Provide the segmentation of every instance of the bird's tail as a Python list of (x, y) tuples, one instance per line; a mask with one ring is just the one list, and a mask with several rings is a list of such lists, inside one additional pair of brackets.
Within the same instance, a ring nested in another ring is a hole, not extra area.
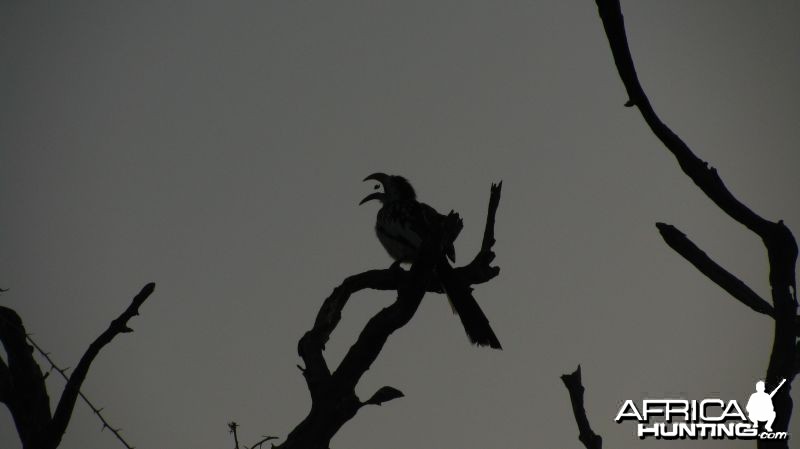
[(502, 349), (500, 342), (491, 327), (487, 318), (472, 294), (472, 288), (465, 282), (459, 278), (453, 269), (448, 263), (443, 261), (437, 271), (444, 290), (447, 295), (454, 312), (459, 316), (468, 337), (472, 343), (481, 346), (489, 346), (496, 349)]

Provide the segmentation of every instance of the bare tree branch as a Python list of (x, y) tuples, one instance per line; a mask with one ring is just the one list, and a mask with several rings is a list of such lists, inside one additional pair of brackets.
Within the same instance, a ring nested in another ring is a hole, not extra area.
[(381, 405), (386, 402), (399, 398), (403, 397), (404, 395), (401, 391), (389, 386), (384, 386), (374, 393), (371, 398), (363, 403), (365, 405)]
[[(26, 332), (22, 321), (14, 310), (0, 306), (0, 338), (8, 356), (7, 372), (8, 380), (14, 387), (9, 390), (9, 394), (0, 396), (11, 412), (24, 449), (55, 449), (59, 444), (67, 427), (77, 398), (81, 397), (100, 419), (104, 429), (108, 428), (126, 448), (133, 449), (120, 435), (121, 429), (113, 428), (101, 414), (101, 409), (94, 406), (80, 390), (81, 385), (92, 362), (102, 348), (118, 334), (132, 331), (126, 324), (132, 317), (138, 315), (138, 309), (154, 290), (155, 284), (151, 283), (146, 285), (134, 299), (131, 304), (89, 347), (71, 376), (67, 376), (66, 369), (57, 367), (47, 352), (41, 349)], [(32, 353), (34, 349), (40, 352), (51, 365), (52, 369), (58, 371), (67, 381), (55, 413), (51, 418), (49, 400), (41, 369), (34, 359)], [(1, 388), (4, 369), (0, 368), (0, 388)]]
[(229, 433), (233, 434), (234, 444), (235, 444), (234, 449), (239, 449), (239, 444), (237, 430), (239, 426), (236, 422), (232, 421), (228, 424), (229, 429)]
[(660, 119), (655, 112), (639, 81), (630, 52), (625, 32), (623, 15), (618, 0), (596, 0), (600, 16), (603, 22), (616, 65), (629, 97), (626, 107), (637, 106), (646, 122), (652, 131), (675, 157), (683, 170), (708, 197), (730, 216), (756, 233), (768, 226), (768, 222), (753, 212), (730, 193), (713, 168), (708, 167), (708, 163), (698, 158), (680, 138), (665, 124)]
[[(766, 247), (769, 263), (769, 282), (771, 287), (775, 324), (773, 346), (767, 371), (766, 381), (768, 388), (774, 388), (782, 378), (787, 379), (787, 384), (772, 398), (777, 417), (772, 428), (779, 432), (787, 430), (793, 406), (790, 394), (792, 381), (796, 373), (795, 366), (797, 355), (795, 331), (797, 300), (795, 269), (798, 252), (797, 242), (791, 232), (782, 221), (772, 222), (761, 217), (733, 196), (714, 169), (695, 155), (683, 141), (661, 121), (655, 112), (638, 79), (628, 44), (619, 0), (595, 0), (618, 71), (629, 97), (626, 106), (637, 106), (643, 118), (652, 131), (675, 157), (683, 172), (722, 210), (732, 218), (758, 235)], [(759, 447), (787, 447), (787, 441), (775, 441), (759, 440)]]
[(51, 417), (50, 406), (43, 375), (41, 369), (33, 358), (32, 349), (26, 342), (26, 333), (22, 320), (13, 309), (0, 306), (0, 339), (6, 351), (9, 381), (13, 386), (3, 400), (10, 411), (24, 449), (42, 447), (45, 442)]
[[(312, 405), (309, 414), (287, 437), (279, 448), (327, 449), (331, 439), (346, 422), (352, 418), (363, 405), (383, 402), (402, 396), (401, 392), (391, 387), (383, 387), (368, 401), (362, 402), (355, 393), (356, 384), (376, 359), (390, 335), (410, 321), (426, 292), (441, 292), (441, 287), (434, 282), (436, 265), (443, 259), (441, 240), (442, 235), (433, 235), (431, 241), (423, 242), (420, 256), (409, 271), (398, 269), (372, 270), (346, 278), (322, 304), (313, 327), (298, 342), (298, 353), (306, 365), (301, 368), (311, 395)], [(341, 313), (351, 295), (363, 289), (394, 290), (398, 292), (397, 300), (371, 318), (338, 367), (332, 373), (323, 355), (325, 345), (341, 318)], [(501, 193), (501, 185), (492, 185), (484, 239), (479, 253), (469, 265), (454, 269), (467, 283), (474, 284), (487, 282), (499, 274), (499, 268), (489, 265), (494, 258), (492, 251), (495, 216)], [(461, 226), (457, 214), (451, 213), (444, 228), (451, 231)]]
[(8, 367), (4, 361), (0, 358), (0, 402), (5, 403), (8, 399), (11, 393), (11, 389), (12, 385), (11, 380), (11, 375)]
[[(79, 391), (79, 396), (84, 402), (98, 418), (102, 424), (101, 430), (109, 429), (118, 441), (127, 449), (133, 449), (133, 447), (122, 437), (120, 428), (113, 427), (104, 416), (102, 413), (102, 409), (95, 406), (93, 402), (82, 392)], [(28, 335), (27, 340), (33, 347), (37, 351), (43, 356), (50, 365), (50, 370), (56, 371), (65, 381), (69, 381), (69, 377), (66, 373), (69, 368), (60, 368), (52, 359), (49, 354), (45, 351)], [(49, 372), (44, 375), (45, 379), (49, 373)]]
[(573, 413), (579, 429), (579, 439), (587, 449), (602, 449), (602, 437), (596, 434), (591, 428), (586, 412), (584, 404), (584, 388), (581, 377), (581, 369), (580, 364), (573, 373), (561, 375), (561, 379), (568, 391), (570, 397)]
[(155, 283), (148, 283), (134, 298), (126, 310), (116, 319), (112, 321), (107, 330), (102, 333), (89, 347), (84, 354), (67, 383), (55, 411), (51, 425), (51, 435), (57, 439), (55, 446), (57, 446), (69, 422), (76, 401), (80, 393), (80, 388), (87, 374), (91, 364), (104, 346), (111, 342), (113, 338), (122, 333), (128, 333), (133, 331), (127, 324), (131, 318), (138, 315), (139, 308), (155, 289)]
[[(239, 449), (240, 447), (238, 433), (239, 424), (234, 421), (228, 422), (229, 433), (233, 436), (234, 442), (234, 449)], [(250, 446), (244, 445), (240, 446), (247, 449), (261, 448), (263, 444), (269, 441), (273, 440), (278, 439), (278, 437), (272, 436), (262, 436), (262, 439)]]
[(496, 213), (499, 205), (500, 195), (502, 188), (502, 180), (500, 182), (491, 186), (490, 195), (490, 199), (487, 212), (487, 218), (485, 226), (481, 249), (479, 255), (482, 253), (491, 252), (492, 248), (495, 243), (494, 232)]
[(261, 448), (263, 444), (269, 441), (278, 439), (278, 437), (274, 436), (264, 436), (262, 439), (250, 446), (250, 449), (259, 448)]
[(719, 265), (710, 258), (678, 229), (671, 225), (663, 223), (656, 224), (662, 237), (667, 244), (693, 265), (702, 273), (746, 306), (759, 313), (774, 317), (774, 309), (767, 301), (763, 299), (742, 281)]
[(721, 209), (732, 218), (760, 236), (768, 250), (770, 263), (770, 283), (779, 286), (792, 287), (793, 294), (796, 286), (794, 268), (798, 252), (797, 243), (788, 228), (780, 220), (776, 223), (764, 219), (734, 197), (724, 184), (714, 168), (708, 167), (708, 163), (697, 157), (690, 149), (656, 114), (638, 79), (628, 45), (624, 27), (624, 20), (618, 0), (596, 0), (599, 11), (618, 71), (630, 98), (626, 106), (634, 105), (638, 107), (645, 121), (653, 132), (676, 158), (682, 170)]

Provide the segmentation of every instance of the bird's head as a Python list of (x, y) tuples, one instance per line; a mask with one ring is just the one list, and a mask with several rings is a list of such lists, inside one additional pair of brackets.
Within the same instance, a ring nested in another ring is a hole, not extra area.
[(412, 186), (404, 177), (395, 175), (389, 175), (382, 173), (373, 173), (365, 178), (364, 181), (375, 181), (380, 184), (374, 187), (379, 190), (382, 186), (382, 191), (378, 191), (371, 194), (364, 198), (359, 204), (363, 204), (371, 200), (378, 200), (382, 203), (400, 200), (412, 200), (416, 199), (416, 194)]

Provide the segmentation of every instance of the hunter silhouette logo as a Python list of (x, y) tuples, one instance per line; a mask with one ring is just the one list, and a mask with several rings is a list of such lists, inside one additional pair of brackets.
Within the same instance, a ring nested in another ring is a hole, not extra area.
[(785, 383), (786, 379), (783, 379), (777, 387), (769, 394), (765, 393), (765, 383), (761, 381), (756, 382), (756, 392), (751, 395), (746, 406), (749, 419), (753, 422), (754, 426), (758, 426), (758, 421), (766, 421), (765, 430), (772, 433), (772, 424), (776, 416), (772, 402), (772, 398), (781, 386)]
[[(762, 380), (756, 383), (756, 392), (751, 394), (745, 408), (746, 414), (736, 400), (725, 401), (721, 399), (713, 398), (698, 400), (674, 399), (644, 399), (638, 408), (633, 400), (626, 400), (615, 418), (615, 422), (620, 423), (626, 420), (633, 420), (637, 422), (637, 436), (641, 439), (652, 437), (659, 439), (762, 439), (784, 440), (789, 438), (788, 432), (774, 432), (772, 428), (776, 415), (772, 402), (773, 397), (786, 381), (784, 378), (771, 393), (765, 393), (765, 384)], [(764, 422), (764, 431), (759, 432), (759, 425)]]

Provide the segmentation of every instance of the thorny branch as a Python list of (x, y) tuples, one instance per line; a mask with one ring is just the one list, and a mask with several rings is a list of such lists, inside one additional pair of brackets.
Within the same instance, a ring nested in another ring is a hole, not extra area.
[[(95, 406), (84, 393), (79, 391), (79, 396), (99, 419), (102, 424), (101, 430), (109, 429), (112, 433), (121, 443), (126, 449), (134, 449), (121, 435), (122, 429), (113, 427), (102, 414), (102, 409)], [(28, 341), (38, 353), (42, 355), (50, 365), (50, 370), (48, 373), (53, 370), (59, 373), (65, 381), (69, 382), (69, 377), (66, 373), (69, 368), (59, 368), (51, 358), (49, 352), (45, 352), (31, 337), (30, 334), (26, 336)]]
[[(71, 376), (66, 375), (67, 369), (58, 367), (47, 352), (43, 351), (26, 332), (21, 319), (14, 310), (0, 306), (0, 340), (5, 348), (8, 359), (7, 364), (0, 359), (0, 401), (6, 404), (13, 418), (24, 449), (55, 449), (60, 443), (69, 422), (77, 397), (82, 398), (103, 423), (103, 429), (108, 428), (126, 448), (133, 449), (120, 435), (120, 429), (112, 427), (102, 415), (101, 410), (93, 405), (80, 390), (92, 362), (103, 347), (113, 340), (118, 334), (132, 332), (127, 323), (134, 316), (138, 315), (138, 309), (153, 292), (155, 284), (149, 283), (136, 295), (128, 307), (87, 349)], [(67, 382), (56, 409), (55, 413), (51, 416), (49, 400), (44, 380), (46, 376), (33, 358), (34, 349), (43, 355), (51, 366), (50, 370), (57, 370)], [(6, 388), (12, 384), (15, 388)]]
[(102, 348), (112, 341), (119, 333), (129, 333), (134, 331), (127, 324), (132, 317), (139, 315), (139, 308), (155, 289), (155, 283), (148, 283), (134, 298), (126, 310), (117, 318), (111, 322), (109, 326), (87, 349), (69, 379), (54, 413), (51, 425), (53, 434), (62, 435), (65, 431), (70, 419), (74, 405), (80, 393), (80, 387), (85, 379), (91, 364)]

